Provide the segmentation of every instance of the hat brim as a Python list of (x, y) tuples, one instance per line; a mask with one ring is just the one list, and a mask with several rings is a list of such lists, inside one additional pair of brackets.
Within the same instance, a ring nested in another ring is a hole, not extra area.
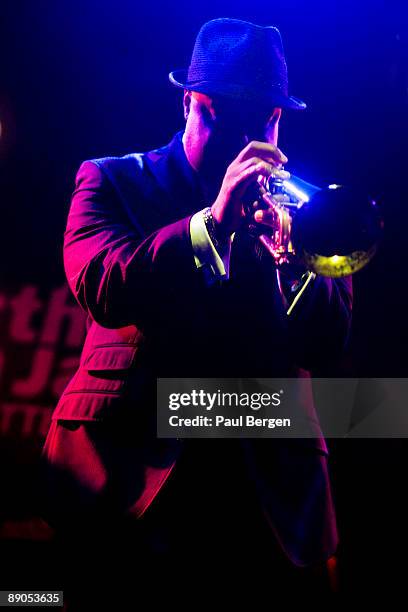
[(267, 91), (266, 89), (256, 90), (252, 87), (246, 87), (242, 84), (229, 83), (213, 81), (188, 81), (187, 70), (182, 69), (173, 71), (169, 73), (169, 79), (172, 84), (180, 88), (188, 89), (209, 95), (218, 95), (228, 97), (239, 100), (262, 103), (271, 104), (277, 107), (298, 110), (303, 110), (307, 108), (306, 103), (299, 99), (293, 96), (285, 96), (280, 93)]

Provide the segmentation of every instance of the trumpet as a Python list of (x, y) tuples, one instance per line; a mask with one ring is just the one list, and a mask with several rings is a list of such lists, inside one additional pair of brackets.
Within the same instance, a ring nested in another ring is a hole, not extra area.
[[(356, 272), (368, 264), (376, 252), (382, 235), (383, 221), (375, 201), (359, 190), (335, 184), (322, 188), (317, 188), (296, 177), (286, 180), (279, 179), (271, 175), (269, 177), (259, 176), (255, 187), (244, 205), (249, 231), (260, 243), (273, 258), (278, 269), (286, 265), (306, 267), (312, 273), (334, 278), (347, 276)], [(251, 223), (252, 216), (258, 208), (268, 209), (272, 215), (273, 223), (269, 226)], [(277, 193), (285, 196), (284, 201), (273, 199)]]

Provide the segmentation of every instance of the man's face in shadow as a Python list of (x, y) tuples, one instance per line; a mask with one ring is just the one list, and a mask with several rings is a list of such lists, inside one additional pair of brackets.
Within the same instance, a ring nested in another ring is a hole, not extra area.
[(224, 174), (227, 167), (244, 147), (252, 140), (257, 140), (277, 145), (279, 120), (281, 115), (281, 109), (265, 105), (218, 96), (213, 96), (185, 90), (183, 103), (186, 126), (183, 140), (186, 153), (191, 165), (198, 171), (217, 177)]

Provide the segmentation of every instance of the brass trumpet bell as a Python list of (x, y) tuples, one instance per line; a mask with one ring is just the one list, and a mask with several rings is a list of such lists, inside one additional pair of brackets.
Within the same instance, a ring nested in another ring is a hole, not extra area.
[[(278, 267), (287, 264), (304, 266), (317, 274), (333, 278), (346, 276), (354, 273), (363, 268), (372, 258), (377, 250), (383, 232), (383, 221), (375, 202), (358, 189), (336, 185), (316, 190), (310, 198), (300, 191), (289, 181), (261, 177), (258, 182), (259, 190), (257, 206), (268, 208), (273, 214), (274, 224), (265, 231), (266, 225), (257, 230), (259, 240), (273, 257)], [(282, 193), (287, 196), (288, 202), (279, 202), (273, 199), (275, 193)], [(249, 228), (254, 232), (254, 225)]]

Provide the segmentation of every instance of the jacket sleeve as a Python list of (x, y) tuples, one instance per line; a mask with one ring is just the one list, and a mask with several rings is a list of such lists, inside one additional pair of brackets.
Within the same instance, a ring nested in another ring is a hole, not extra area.
[(311, 371), (316, 375), (329, 375), (332, 366), (337, 364), (346, 349), (351, 330), (353, 293), (351, 276), (335, 279), (317, 276), (306, 289), (292, 313), (288, 317), (288, 322), (291, 342), (295, 352), (299, 366)]
[(86, 161), (79, 167), (64, 236), (64, 268), (69, 285), (77, 301), (90, 317), (102, 326), (113, 328), (135, 324), (141, 327), (158, 316), (175, 297), (199, 281), (197, 269), (195, 265), (189, 230), (190, 215), (156, 230), (147, 236), (142, 236), (131, 222), (112, 184), (100, 166), (95, 161)]

